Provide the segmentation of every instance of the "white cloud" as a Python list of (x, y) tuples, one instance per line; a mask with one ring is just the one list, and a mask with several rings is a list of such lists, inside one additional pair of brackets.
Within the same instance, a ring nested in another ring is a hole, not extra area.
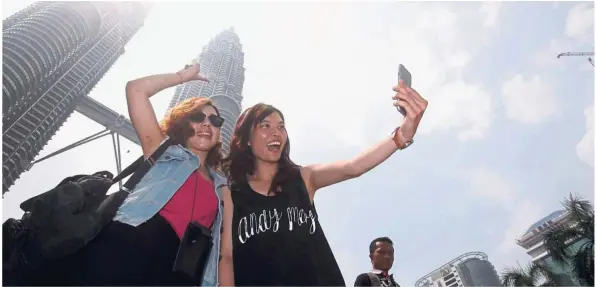
[(576, 152), (580, 160), (592, 167), (594, 167), (594, 107), (590, 106), (585, 110), (586, 124), (586, 132), (582, 139), (576, 146)]
[(517, 190), (513, 183), (498, 173), (485, 167), (481, 167), (465, 172), (464, 174), (468, 180), (469, 184), (469, 191), (472, 195), (485, 198), (494, 202), (507, 206), (513, 202), (516, 196)]
[(440, 8), (438, 9), (431, 9), (423, 11), (422, 16), (419, 21), (418, 26), (420, 28), (424, 28), (437, 31), (438, 30), (443, 30), (448, 27), (453, 26), (457, 24), (458, 16), (456, 13), (447, 9)]
[[(557, 54), (568, 52), (579, 52), (592, 50), (594, 35), (593, 24), (594, 26), (594, 8), (592, 3), (584, 2), (574, 6), (569, 10), (564, 28), (565, 32), (563, 36), (553, 38), (547, 48), (536, 53), (532, 57), (532, 61), (535, 66), (542, 69), (554, 68), (562, 69), (573, 68), (588, 71), (593, 71), (592, 67), (586, 62), (586, 57), (567, 57), (557, 58)], [(572, 67), (565, 66), (574, 63), (579, 65)], [(554, 1), (552, 7), (556, 5)]]
[(544, 81), (539, 75), (535, 75), (529, 80), (525, 80), (522, 74), (517, 74), (511, 79), (503, 83), (502, 88), (502, 99), (505, 106), (507, 117), (513, 120), (524, 123), (535, 124), (540, 123), (560, 114), (557, 98), (555, 92), (555, 88), (550, 82)]
[[(302, 130), (314, 124), (320, 125), (327, 133), (326, 139), (341, 139), (344, 144), (362, 148), (388, 134), (403, 119), (391, 105), (391, 86), (395, 84), (397, 76), (397, 65), (402, 62), (413, 74), (413, 87), (429, 100), (430, 106), (421, 125), (420, 134), (427, 134), (435, 132), (451, 132), (462, 141), (481, 139), (489, 128), (493, 114), (490, 96), (483, 85), (465, 81), (463, 73), (483, 46), (480, 35), (484, 35), (482, 24), (485, 19), (475, 14), (435, 6), (430, 9), (413, 9), (411, 5), (396, 4), (401, 12), (398, 18), (395, 14), (375, 12), (374, 17), (379, 21), (368, 21), (366, 26), (347, 29), (346, 25), (327, 23), (351, 23), (373, 15), (368, 7), (364, 5), (358, 14), (347, 13), (342, 9), (334, 9), (334, 21), (330, 21), (330, 16), (321, 16), (327, 24), (314, 23), (305, 25), (303, 29), (311, 28), (315, 32), (304, 35), (294, 35), (284, 32), (278, 42), (261, 47), (260, 51), (247, 49), (247, 55), (278, 53), (267, 49), (273, 46), (278, 52), (286, 49), (274, 45), (296, 45), (295, 40), (299, 36), (307, 38), (318, 36), (311, 42), (319, 44), (303, 46), (304, 53), (293, 54), (293, 59), (275, 62), (278, 67), (284, 65), (298, 73), (305, 74), (305, 79), (283, 78), (279, 70), (273, 72), (278, 80), (274, 83), (264, 76), (251, 78), (251, 84), (247, 83), (245, 91), (252, 91), (252, 85), (268, 86), (267, 90), (256, 91), (260, 97), (271, 101), (285, 112), (295, 133), (294, 139), (300, 139), (296, 134), (310, 134), (312, 130)], [(377, 130), (379, 135), (370, 133), (371, 119), (387, 119)], [(315, 117), (304, 117), (304, 110), (309, 110), (311, 114), (326, 114), (325, 126)], [(301, 124), (294, 125), (290, 121), (301, 116)], [(478, 12), (478, 6), (469, 6), (471, 11)], [(263, 68), (255, 67), (249, 71), (256, 73)], [(281, 20), (279, 30), (287, 30), (283, 25)], [(408, 29), (397, 29), (388, 27), (411, 27)], [(386, 35), (383, 37), (375, 37), (370, 35)], [(325, 67), (334, 66), (333, 70)]]
[(485, 20), (483, 24), (484, 27), (493, 28), (497, 26), (498, 24), (499, 16), (503, 3), (499, 1), (487, 1), (482, 3), (481, 5), (480, 12), (484, 14), (486, 14), (486, 16)]
[[(429, 100), (429, 106), (419, 130), (420, 134), (429, 134), (435, 132), (453, 132), (460, 141), (476, 140), (481, 139), (489, 128), (493, 117), (493, 108), (490, 95), (482, 84), (464, 81), (464, 70), (473, 60), (486, 43), (483, 40), (488, 31), (482, 27), (486, 21), (489, 27), (497, 22), (499, 6), (484, 6), (481, 10), (486, 12), (488, 19), (479, 15), (478, 9), (469, 14), (472, 11), (452, 10), (437, 7), (424, 11), (415, 24), (416, 30), (398, 33), (392, 42), (395, 52), (402, 57), (399, 62), (405, 62), (413, 75), (413, 86), (425, 97)], [(416, 45), (405, 45), (411, 37)], [(424, 74), (424, 78), (414, 78)]]
[(580, 41), (592, 42), (594, 38), (593, 36), (594, 14), (594, 4), (587, 2), (577, 4), (570, 9), (566, 21), (566, 25), (565, 32), (567, 36), (576, 39)]
[(445, 84), (435, 89), (431, 93), (435, 95), (428, 107), (428, 111), (425, 116), (425, 120), (421, 124), (420, 133), (425, 134), (434, 130), (447, 131), (453, 128), (457, 130), (457, 136), (460, 141), (477, 140), (483, 138), (490, 125), (493, 115), (490, 94), (484, 90), (482, 85), (468, 85), (462, 81), (453, 81)]

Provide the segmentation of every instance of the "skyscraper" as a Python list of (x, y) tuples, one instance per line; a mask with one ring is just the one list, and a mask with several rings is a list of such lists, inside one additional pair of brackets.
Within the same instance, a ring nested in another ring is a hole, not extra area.
[(178, 103), (190, 97), (204, 97), (211, 98), (218, 109), (225, 122), (221, 130), (221, 134), (223, 145), (223, 151), (227, 153), (229, 150), (230, 141), (234, 130), (235, 123), (241, 112), (242, 92), (244, 80), (244, 55), (239, 38), (232, 28), (231, 28), (220, 33), (205, 46), (197, 59), (193, 60), (193, 63), (199, 63), (201, 67), (201, 73), (208, 77), (211, 82), (193, 81), (180, 85), (176, 88), (175, 93), (169, 105), (169, 109)]
[(124, 46), (139, 29), (148, 13), (150, 6), (141, 2), (37, 2), (9, 17), (3, 21), (3, 82), (3, 113), (2, 117), (3, 129), (3, 194), (10, 187), (73, 112), (79, 99), (88, 94), (124, 51)]
[(415, 284), (416, 287), (451, 287), (474, 286), (501, 286), (501, 282), (493, 265), (489, 262), (486, 254), (481, 252), (468, 252), (454, 259), (419, 279)]

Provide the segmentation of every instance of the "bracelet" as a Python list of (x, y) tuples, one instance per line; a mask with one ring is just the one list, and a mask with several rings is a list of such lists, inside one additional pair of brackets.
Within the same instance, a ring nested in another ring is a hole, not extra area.
[(400, 138), (400, 127), (397, 127), (394, 131), (392, 137), (393, 135), (393, 140), (399, 150), (402, 150), (406, 148), (412, 144), (415, 141), (411, 139), (411, 140), (406, 142), (402, 142)]
[(401, 141), (400, 140), (399, 131), (400, 127), (397, 127), (392, 134), (394, 143), (395, 143), (398, 148), (398, 149), (402, 149), (404, 147), (404, 143)]

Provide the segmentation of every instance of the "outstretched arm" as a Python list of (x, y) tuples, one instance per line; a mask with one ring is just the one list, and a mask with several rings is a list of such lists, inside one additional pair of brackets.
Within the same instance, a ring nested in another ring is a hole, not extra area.
[(164, 139), (165, 137), (161, 132), (157, 119), (149, 98), (159, 92), (167, 88), (192, 80), (208, 80), (199, 74), (199, 64), (194, 65), (185, 67), (185, 69), (177, 73), (153, 75), (129, 81), (126, 86), (126, 94), (129, 114), (132, 124), (136, 131), (142, 147), (143, 153), (146, 158), (150, 156)]
[(400, 82), (399, 86), (392, 89), (397, 92), (393, 99), (396, 100), (394, 105), (404, 107), (407, 112), (404, 122), (397, 131), (395, 136), (387, 138), (348, 161), (342, 161), (326, 164), (319, 164), (307, 166), (302, 168), (301, 172), (308, 188), (311, 198), (318, 189), (357, 177), (367, 172), (383, 162), (395, 152), (401, 146), (413, 139), (419, 124), (427, 105), (427, 101), (420, 96), (417, 92)]
[(340, 161), (326, 164), (317, 164), (304, 167), (302, 172), (307, 179), (306, 182), (310, 192), (314, 193), (318, 189), (360, 176), (380, 164), (392, 155), (398, 148), (391, 136), (363, 152), (353, 159), (344, 161)]

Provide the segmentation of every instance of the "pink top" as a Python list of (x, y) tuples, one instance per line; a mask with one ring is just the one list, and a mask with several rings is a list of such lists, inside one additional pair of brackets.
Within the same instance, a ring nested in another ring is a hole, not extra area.
[(216, 217), (218, 209), (218, 199), (215, 193), (213, 184), (202, 176), (197, 172), (193, 172), (178, 190), (161, 210), (159, 214), (167, 220), (181, 240), (190, 221), (193, 208), (192, 202), (195, 196), (195, 204), (193, 220), (210, 229)]

